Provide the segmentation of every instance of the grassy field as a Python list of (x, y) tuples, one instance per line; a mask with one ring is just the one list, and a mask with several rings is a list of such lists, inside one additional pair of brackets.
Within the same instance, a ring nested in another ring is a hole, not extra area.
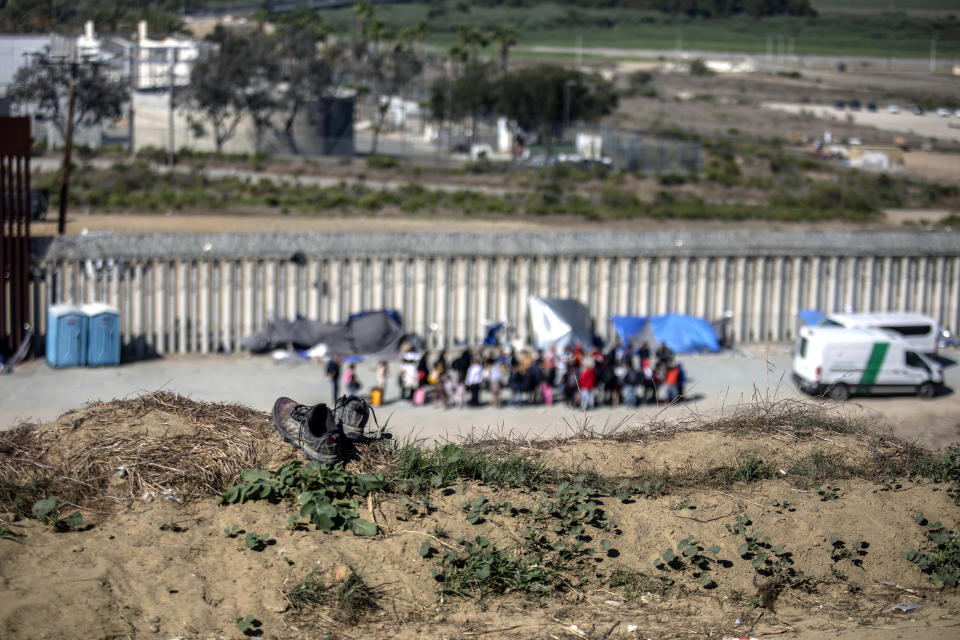
[[(428, 15), (428, 7), (420, 4), (377, 6), (377, 17), (391, 28), (398, 30), (423, 20), (430, 25), (429, 44), (446, 47), (459, 41), (455, 31), (460, 23), (492, 32), (502, 25), (511, 25), (519, 32), (519, 46), (551, 45), (575, 47), (579, 36), (584, 47), (675, 49), (679, 35), (684, 49), (758, 53), (766, 51), (768, 39), (780, 36), (794, 38), (795, 53), (802, 55), (855, 55), (889, 57), (925, 57), (929, 55), (931, 37), (938, 39), (938, 55), (944, 58), (960, 57), (960, 23), (950, 19), (896, 15), (863, 15), (852, 24), (848, 15), (823, 14), (817, 18), (802, 19), (781, 17), (758, 20), (743, 16), (722, 20), (687, 19), (663, 14), (613, 9), (585, 9), (546, 4), (538, 6), (536, 11), (515, 7), (473, 8), (467, 12), (449, 10), (441, 15)], [(342, 33), (354, 24), (355, 16), (350, 10), (323, 12), (322, 17)], [(496, 44), (492, 43), (485, 52), (496, 54)]]
[(846, 11), (907, 12), (928, 12), (933, 11), (960, 12), (960, 7), (955, 0), (815, 0), (811, 2), (818, 12)]

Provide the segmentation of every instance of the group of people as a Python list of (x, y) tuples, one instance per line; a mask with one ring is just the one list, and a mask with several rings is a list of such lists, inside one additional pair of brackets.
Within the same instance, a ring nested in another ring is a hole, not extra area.
[[(442, 350), (431, 361), (426, 353), (406, 353), (402, 355), (397, 380), (403, 400), (442, 407), (480, 406), (486, 393), (492, 406), (564, 403), (569, 406), (590, 409), (601, 405), (610, 406), (670, 403), (683, 396), (686, 375), (683, 368), (667, 345), (660, 345), (654, 353), (646, 342), (637, 349), (622, 343), (605, 352), (595, 348), (588, 351), (580, 344), (558, 350), (553, 348), (545, 351), (501, 349), (497, 347), (481, 347), (475, 350), (466, 349), (450, 360)], [(327, 371), (336, 398), (341, 381), (352, 396), (361, 388), (354, 363), (347, 364), (343, 370), (340, 362), (331, 359)], [(377, 366), (376, 388), (382, 398), (387, 385), (389, 363), (382, 361)]]

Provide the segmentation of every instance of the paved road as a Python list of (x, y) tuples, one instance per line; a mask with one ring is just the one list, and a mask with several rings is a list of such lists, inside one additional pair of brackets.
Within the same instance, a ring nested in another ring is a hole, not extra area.
[(763, 107), (795, 114), (809, 113), (818, 118), (827, 121), (839, 121), (891, 131), (922, 136), (926, 138), (933, 138), (960, 142), (960, 120), (952, 114), (948, 117), (940, 117), (934, 112), (928, 112), (919, 116), (912, 113), (912, 105), (900, 104), (900, 113), (890, 113), (886, 103), (880, 104), (877, 112), (862, 110), (837, 109), (829, 105), (819, 105), (784, 103), (765, 103)]
[[(210, 356), (170, 356), (160, 359), (95, 369), (52, 369), (43, 360), (24, 363), (12, 374), (0, 376), (0, 429), (22, 420), (46, 422), (89, 401), (119, 398), (164, 389), (205, 401), (239, 403), (268, 412), (277, 396), (286, 395), (305, 403), (331, 402), (331, 391), (322, 367), (304, 361), (277, 364), (270, 356), (218, 355)], [(395, 380), (396, 366), (392, 366), (386, 404), (376, 413), (398, 437), (453, 437), (478, 429), (546, 435), (564, 433), (587, 420), (595, 428), (643, 423), (655, 417), (680, 418), (732, 410), (755, 399), (766, 402), (801, 396), (789, 381), (790, 354), (788, 345), (769, 346), (756, 346), (744, 351), (681, 358), (689, 374), (688, 402), (662, 410), (652, 406), (638, 409), (599, 409), (585, 414), (561, 406), (512, 408), (444, 409), (414, 406), (398, 400)], [(949, 393), (929, 401), (912, 397), (859, 399), (844, 408), (873, 413), (902, 437), (916, 439), (926, 446), (940, 446), (960, 440), (960, 393)], [(947, 367), (947, 386), (960, 390), (960, 366)], [(374, 379), (373, 364), (362, 363), (359, 376), (368, 388)], [(960, 351), (946, 354), (951, 360), (960, 360)]]

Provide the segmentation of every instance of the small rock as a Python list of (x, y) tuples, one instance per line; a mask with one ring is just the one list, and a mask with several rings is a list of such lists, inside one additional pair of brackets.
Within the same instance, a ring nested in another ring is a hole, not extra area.
[(81, 546), (75, 546), (71, 548), (71, 550), (72, 552), (77, 553), (81, 552), (85, 549)]
[(144, 621), (148, 623), (154, 624), (158, 624), (161, 620), (159, 616), (152, 614), (148, 614), (144, 616)]
[(279, 594), (274, 593), (272, 594), (265, 594), (263, 601), (263, 606), (268, 610), (275, 613), (285, 613), (289, 608), (289, 602)]
[(334, 574), (334, 580), (340, 582), (346, 581), (349, 576), (349, 568), (344, 565), (340, 565), (335, 569)]

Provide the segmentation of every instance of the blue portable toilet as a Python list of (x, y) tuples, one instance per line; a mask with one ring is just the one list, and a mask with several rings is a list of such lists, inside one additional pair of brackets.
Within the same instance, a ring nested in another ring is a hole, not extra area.
[(59, 304), (48, 307), (47, 319), (46, 356), (49, 365), (56, 367), (66, 367), (83, 366), (86, 361), (86, 331), (87, 327), (86, 316), (81, 308), (67, 304)]
[(86, 342), (86, 366), (108, 366), (119, 365), (120, 361), (121, 342), (119, 312), (116, 308), (103, 304), (94, 303), (82, 306), (87, 321)]

